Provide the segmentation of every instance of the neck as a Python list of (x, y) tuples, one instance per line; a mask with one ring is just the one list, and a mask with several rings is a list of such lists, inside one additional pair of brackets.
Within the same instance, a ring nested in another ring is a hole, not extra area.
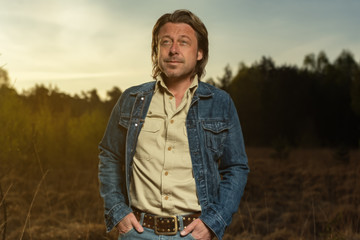
[(166, 78), (167, 77), (163, 78), (166, 85), (169, 90), (174, 96), (176, 100), (176, 105), (177, 107), (180, 103), (185, 93), (190, 86), (192, 82), (194, 79), (194, 77), (190, 78), (191, 77), (184, 79), (178, 79)]
[(194, 78), (188, 79), (179, 81), (167, 79), (164, 80), (166, 85), (167, 85), (168, 89), (175, 95), (177, 93), (184, 93), (190, 86)]
[(164, 76), (166, 75), (162, 73), (161, 76), (165, 83), (167, 87), (173, 94), (176, 92), (185, 92), (190, 86), (196, 75), (193, 74), (193, 73), (186, 75), (188, 76), (176, 77), (170, 77)]

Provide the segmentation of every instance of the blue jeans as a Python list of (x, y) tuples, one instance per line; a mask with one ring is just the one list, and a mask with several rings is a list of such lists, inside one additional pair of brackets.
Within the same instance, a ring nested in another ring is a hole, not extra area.
[[(196, 238), (192, 237), (191, 233), (186, 236), (180, 236), (180, 231), (183, 230), (183, 223), (182, 218), (179, 218), (179, 230), (176, 235), (167, 236), (165, 235), (156, 235), (153, 229), (145, 228), (144, 226), (144, 230), (141, 234), (134, 229), (132, 229), (128, 232), (124, 234), (120, 234), (118, 239), (121, 240), (196, 240), (194, 239)], [(142, 214), (141, 218), (140, 223), (142, 226), (144, 216)]]

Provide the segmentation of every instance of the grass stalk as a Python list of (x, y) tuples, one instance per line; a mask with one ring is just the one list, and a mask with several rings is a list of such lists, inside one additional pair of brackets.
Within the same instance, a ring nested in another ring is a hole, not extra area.
[(247, 201), (245, 201), (247, 209), (248, 209), (249, 215), (250, 220), (252, 228), (252, 232), (255, 236), (255, 225), (252, 215), (250, 207)]
[(315, 210), (314, 205), (314, 201), (312, 198), (312, 208), (313, 222), (313, 226), (314, 230), (313, 228), (314, 234), (314, 240), (316, 240), (316, 225)]
[(40, 187), (46, 176), (48, 172), (48, 169), (43, 175), (37, 186), (36, 190), (33, 197), (30, 205), (29, 208), (24, 225), (20, 238), (20, 240), (22, 240), (24, 235), (27, 224), (30, 218), (31, 212), (31, 210), (35, 201), (37, 195), (39, 191)]
[(12, 183), (8, 188), (6, 192), (4, 194), (0, 185), (0, 194), (1, 198), (0, 207), (4, 208), (3, 209), (3, 213), (4, 221), (0, 226), (0, 229), (4, 229), (2, 231), (2, 239), (4, 240), (6, 239), (7, 221), (7, 212), (5, 199), (9, 191), (12, 186)]
[[(39, 165), (39, 167), (41, 171), (42, 175), (44, 175), (44, 171), (39, 155), (36, 145), (34, 140), (33, 139), (32, 144), (34, 153), (37, 161)], [(52, 206), (49, 199), (48, 188), (45, 182), (44, 185), (45, 191), (47, 203), (49, 207), (50, 214), (52, 214), (53, 213)]]

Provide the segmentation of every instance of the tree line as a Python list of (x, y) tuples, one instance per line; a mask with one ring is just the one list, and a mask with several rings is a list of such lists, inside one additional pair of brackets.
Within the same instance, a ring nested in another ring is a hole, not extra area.
[[(216, 79), (205, 80), (225, 90), (232, 96), (238, 111), (247, 146), (272, 146), (280, 142), (294, 147), (332, 147), (337, 146), (358, 147), (360, 136), (360, 68), (352, 53), (348, 51), (344, 51), (331, 63), (325, 53), (305, 55), (303, 67), (287, 65), (276, 66), (275, 62), (269, 57), (264, 57), (250, 66), (241, 63), (236, 74), (233, 74), (229, 66), (225, 67), (224, 75)], [(0, 124), (1, 128), (0, 141), (0, 161), (9, 161), (15, 157), (26, 159), (30, 155), (38, 154), (43, 161), (52, 162), (60, 156), (70, 163), (74, 161), (84, 161), (97, 155), (97, 145), (102, 136), (111, 110), (122, 92), (119, 87), (115, 87), (107, 92), (107, 100), (102, 100), (95, 89), (78, 95), (71, 95), (61, 92), (57, 87), (47, 87), (43, 85), (37, 85), (26, 91), (19, 93), (11, 86), (6, 70), (0, 67)]]
[(36, 164), (33, 160), (35, 158), (41, 159), (42, 162), (50, 165), (80, 163), (89, 164), (90, 160), (92, 165), (97, 161), (96, 157), (98, 153), (97, 145), (99, 142), (105, 129), (108, 118), (112, 108), (121, 94), (121, 91), (117, 86), (107, 92), (107, 100), (101, 100), (96, 89), (73, 96), (62, 92), (57, 87), (47, 87), (43, 85), (36, 85), (32, 88), (19, 94), (10, 84), (5, 70), (0, 68), (0, 124), (1, 128), (0, 141), (0, 161), (3, 166), (9, 165), (9, 168), (19, 160), (24, 163), (27, 161)]
[(298, 147), (358, 147), (360, 138), (360, 67), (351, 52), (345, 50), (331, 63), (324, 52), (305, 56), (302, 67), (286, 65), (277, 66), (272, 58), (264, 57), (250, 66), (241, 63), (238, 72), (233, 76), (230, 66), (226, 66), (224, 75), (215, 81), (211, 78), (207, 81), (229, 92), (233, 99), (237, 108), (247, 144), (258, 146), (272, 146), (280, 143)]

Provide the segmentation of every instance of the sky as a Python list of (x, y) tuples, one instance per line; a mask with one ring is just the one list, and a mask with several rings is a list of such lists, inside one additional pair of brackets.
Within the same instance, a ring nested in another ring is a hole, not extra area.
[(96, 88), (100, 96), (105, 98), (106, 92), (116, 86), (123, 90), (131, 86), (152, 80), (151, 73), (152, 69), (151, 58), (151, 31), (158, 18), (165, 13), (170, 13), (177, 9), (188, 9), (197, 15), (205, 24), (209, 33), (209, 60), (204, 79), (221, 77), (227, 64), (235, 74), (241, 62), (250, 65), (260, 60), (262, 56), (271, 57), (277, 65), (289, 64), (301, 67), (305, 55), (324, 51), (332, 62), (344, 50), (351, 51), (358, 62), (360, 57), (360, 1), (354, 0), (226, 0), (100, 0), (0, 0), (0, 66), (8, 71), (11, 85), (20, 92), (31, 89), (37, 84), (43, 84), (47, 87), (57, 87), (60, 91), (72, 94), (79, 94)]

